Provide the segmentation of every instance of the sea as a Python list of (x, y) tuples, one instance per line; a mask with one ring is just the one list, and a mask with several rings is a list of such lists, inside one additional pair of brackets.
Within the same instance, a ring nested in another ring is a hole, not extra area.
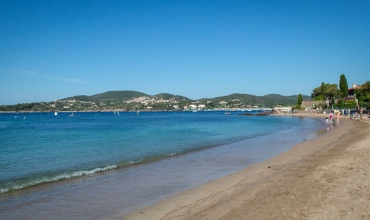
[(289, 149), (294, 145), (317, 137), (328, 129), (324, 119), (295, 117), (253, 116), (241, 116), (241, 112), (204, 111), (202, 112), (79, 112), (39, 113), (1, 113), (0, 118), (0, 219), (122, 219), (126, 214), (188, 189), (235, 172), (253, 164), (267, 160)]

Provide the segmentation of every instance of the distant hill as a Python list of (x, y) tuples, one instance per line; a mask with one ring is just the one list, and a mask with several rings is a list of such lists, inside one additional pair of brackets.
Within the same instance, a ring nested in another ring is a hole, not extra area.
[[(198, 100), (201, 101), (207, 101), (218, 102), (222, 101), (231, 102), (234, 100), (239, 100), (246, 105), (257, 105), (261, 107), (263, 106), (268, 107), (272, 107), (277, 105), (277, 104), (285, 106), (290, 105), (297, 105), (298, 95), (286, 96), (284, 96), (276, 94), (271, 94), (263, 96), (258, 96), (247, 94), (243, 94), (235, 93), (225, 96), (218, 97), (212, 98), (205, 98)], [(311, 100), (311, 98), (312, 97), (303, 95), (303, 100)]]
[(165, 93), (162, 93), (158, 94), (152, 97), (159, 99), (167, 100), (171, 100), (170, 99), (177, 101), (190, 101), (190, 99), (186, 97), (182, 96), (176, 95)]
[[(278, 94), (270, 94), (262, 96), (258, 96), (247, 94), (234, 93), (229, 95), (211, 98), (204, 98), (197, 100), (192, 101), (199, 101), (203, 102), (210, 101), (217, 103), (221, 101), (232, 102), (232, 100), (239, 100), (246, 105), (255, 105), (268, 107), (272, 107), (277, 105), (277, 104), (285, 106), (288, 105), (295, 105), (298, 99), (298, 95), (287, 96), (283, 96)], [(191, 101), (191, 99), (183, 96), (166, 93), (162, 93), (155, 95), (150, 95), (136, 91), (126, 90), (124, 91), (110, 91), (90, 96), (82, 95), (71, 97), (66, 98), (61, 100), (65, 100), (74, 99), (80, 101), (84, 101), (97, 102), (120, 102), (127, 101), (131, 99), (145, 96), (156, 99), (171, 100), (180, 101)], [(303, 95), (303, 100), (311, 100), (311, 97)]]
[[(162, 93), (155, 95), (148, 95), (148, 94), (136, 91), (127, 90), (125, 91), (110, 91), (89, 96), (85, 95), (80, 95), (69, 97), (55, 101), (57, 102), (26, 103), (14, 105), (0, 106), (0, 111), (86, 111), (104, 111), (114, 109), (119, 109), (127, 111), (146, 110), (180, 110), (184, 109), (189, 105), (196, 101), (199, 104), (206, 104), (206, 108), (210, 109), (220, 107), (245, 107), (249, 105), (251, 106), (266, 107), (273, 107), (277, 105), (290, 106), (297, 105), (298, 95), (286, 96), (275, 94), (270, 94), (262, 96), (258, 96), (247, 94), (242, 94), (236, 93), (225, 96), (210, 98), (205, 98), (197, 100), (192, 100), (186, 97), (179, 95), (175, 95), (167, 93)], [(303, 96), (303, 100), (307, 101), (312, 99), (310, 96)], [(218, 103), (222, 101), (227, 102), (226, 104)], [(147, 97), (142, 99), (134, 99), (140, 97)]]
[(68, 100), (73, 99), (81, 101), (87, 101), (98, 102), (107, 100), (116, 101), (126, 101), (131, 99), (134, 98), (145, 96), (149, 96), (150, 95), (140, 92), (127, 90), (125, 91), (110, 91), (90, 96), (82, 95), (70, 97), (62, 99), (60, 100)]
[(125, 91), (110, 91), (98, 94), (91, 96), (93, 97), (100, 100), (108, 99), (112, 100), (123, 101), (131, 100), (130, 99), (144, 96), (148, 96), (150, 95), (140, 92), (127, 90)]
[(79, 96), (75, 96), (61, 99), (62, 100), (70, 100), (75, 99), (80, 101), (89, 102), (96, 102), (100, 100), (98, 99), (97, 99), (91, 96), (83, 95), (77, 95)]
[(140, 92), (136, 91), (126, 90), (124, 91), (110, 91), (90, 96), (82, 95), (70, 97), (62, 99), (60, 100), (69, 100), (74, 99), (80, 101), (102, 102), (106, 101), (115, 102), (120, 102), (127, 101), (134, 98), (142, 97), (146, 96), (147, 97), (158, 99), (170, 100), (171, 99), (177, 101), (190, 101), (190, 99), (186, 97), (178, 95), (175, 95), (167, 93), (162, 93), (155, 95), (149, 95), (145, 93)]

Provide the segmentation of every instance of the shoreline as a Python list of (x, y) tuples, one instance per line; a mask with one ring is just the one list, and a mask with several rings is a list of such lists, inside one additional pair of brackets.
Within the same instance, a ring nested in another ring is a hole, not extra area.
[[(356, 187), (363, 182), (369, 184), (370, 165), (365, 162), (366, 168), (365, 174), (361, 174), (363, 178), (355, 177), (350, 178), (350, 174), (356, 176), (358, 172), (348, 173), (347, 167), (342, 164), (361, 164), (366, 157), (370, 155), (370, 149), (366, 146), (370, 146), (369, 120), (354, 119), (351, 123), (348, 118), (341, 116), (340, 126), (326, 134), (294, 146), (290, 149), (266, 161), (246, 167), (242, 170), (179, 193), (174, 196), (164, 199), (150, 206), (127, 215), (122, 219), (266, 219), (270, 218), (281, 219), (293, 218), (306, 219), (321, 219), (325, 218), (334, 219), (348, 214), (345, 207), (346, 196), (341, 195), (346, 186), (341, 183), (345, 182), (355, 190), (353, 183), (356, 179)], [(362, 201), (364, 205), (359, 204), (357, 214), (370, 218), (370, 200), (368, 195), (366, 201)], [(326, 114), (294, 114), (292, 115), (273, 115), (283, 117), (292, 116), (321, 118), (325, 119)], [(356, 155), (356, 151), (352, 150), (353, 157), (347, 156), (346, 152), (358, 144), (362, 150), (361, 155)], [(362, 186), (361, 191), (362, 198), (370, 193), (369, 188)], [(340, 198), (345, 201), (340, 206), (336, 207), (336, 202)], [(331, 183), (333, 187), (329, 187), (323, 183)], [(354, 171), (362, 170), (357, 167)], [(338, 172), (338, 176), (331, 174)], [(343, 160), (340, 164), (337, 160)]]

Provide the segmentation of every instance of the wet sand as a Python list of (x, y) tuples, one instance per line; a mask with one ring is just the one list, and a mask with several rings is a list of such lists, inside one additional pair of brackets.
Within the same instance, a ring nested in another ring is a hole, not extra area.
[[(370, 219), (370, 120), (354, 119), (351, 123), (348, 118), (341, 116), (339, 125), (332, 130), (331, 126), (327, 126), (330, 132), (315, 139), (307, 141), (293, 147), (289, 150), (267, 161), (247, 167), (243, 170), (182, 192), (143, 209), (134, 212), (124, 217), (124, 219), (221, 219), (229, 220), (236, 219)], [(326, 115), (310, 114), (296, 114), (292, 116), (309, 117), (319, 117), (325, 119)]]

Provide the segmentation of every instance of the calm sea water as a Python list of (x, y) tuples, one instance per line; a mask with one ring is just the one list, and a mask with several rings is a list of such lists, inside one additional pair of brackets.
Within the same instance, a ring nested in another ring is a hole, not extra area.
[(323, 120), (292, 117), (241, 117), (237, 111), (227, 115), (222, 112), (192, 112), (122, 113), (118, 114), (108, 113), (75, 113), (72, 118), (69, 113), (59, 113), (57, 117), (52, 113), (40, 113), (0, 114), (0, 219), (22, 218), (35, 219), (68, 219), (109, 219), (122, 216), (133, 210), (150, 204), (162, 198), (241, 169), (248, 165), (268, 159), (298, 143), (316, 136), (314, 132), (326, 128)]

